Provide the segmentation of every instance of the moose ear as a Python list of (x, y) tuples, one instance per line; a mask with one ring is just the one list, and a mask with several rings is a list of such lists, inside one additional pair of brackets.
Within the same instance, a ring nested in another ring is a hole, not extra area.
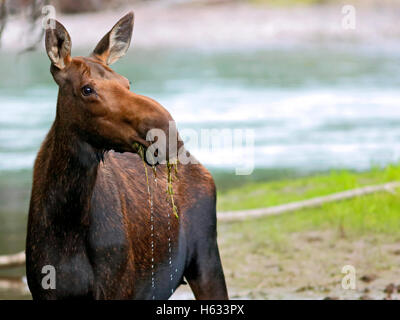
[(133, 29), (134, 17), (134, 13), (131, 11), (117, 22), (114, 26), (101, 40), (97, 45), (92, 54), (95, 57), (99, 59), (105, 63), (105, 64), (110, 65), (115, 62), (120, 58), (125, 55), (129, 47), (131, 40)]
[(71, 40), (69, 35), (67, 31), (62, 24), (55, 20), (50, 20), (50, 26), (54, 26), (52, 29), (51, 27), (46, 30), (45, 41), (45, 45), (47, 53), (53, 65), (60, 69), (64, 69), (67, 64), (71, 61)]

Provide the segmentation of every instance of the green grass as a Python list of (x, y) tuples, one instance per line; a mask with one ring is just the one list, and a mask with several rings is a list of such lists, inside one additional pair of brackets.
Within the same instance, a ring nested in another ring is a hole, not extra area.
[(286, 233), (325, 229), (334, 229), (344, 236), (365, 235), (365, 234), (382, 233), (396, 235), (400, 240), (400, 194), (392, 194), (384, 192), (374, 194), (335, 203), (326, 204), (321, 207), (312, 209), (307, 209), (285, 214), (256, 219), (230, 224), (231, 232), (246, 234), (255, 241), (259, 238), (264, 240), (266, 235), (271, 238), (278, 238)]
[(389, 165), (384, 169), (374, 168), (369, 171), (360, 173), (348, 171), (333, 171), (328, 174), (320, 174), (307, 177), (303, 177), (267, 182), (258, 182), (250, 183), (235, 189), (219, 192), (218, 197), (218, 211), (242, 210), (267, 207), (329, 194), (364, 186), (383, 183), (391, 181), (400, 180), (400, 165)]
[[(336, 230), (343, 236), (357, 236), (369, 234), (390, 234), (400, 239), (400, 192), (396, 189), (396, 194), (381, 192), (352, 199), (333, 203), (329, 203), (317, 208), (300, 210), (295, 212), (240, 222), (221, 224), (224, 231), (231, 235), (239, 234), (250, 239), (243, 239), (239, 241), (246, 241), (251, 239), (254, 243), (270, 241), (276, 244), (284, 242), (285, 234), (310, 230), (321, 230), (325, 229)], [(367, 172), (359, 173), (346, 171), (334, 172), (327, 174), (289, 180), (261, 183), (252, 183), (236, 189), (219, 194), (218, 207), (219, 211), (247, 209), (271, 206), (333, 193), (367, 185), (384, 183), (390, 181), (400, 180), (400, 165), (391, 165), (383, 169), (373, 169)]]

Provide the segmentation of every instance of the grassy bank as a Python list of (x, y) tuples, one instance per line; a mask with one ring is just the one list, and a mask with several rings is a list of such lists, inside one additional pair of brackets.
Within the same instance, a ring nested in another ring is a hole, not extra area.
[[(240, 224), (233, 224), (232, 228), (238, 227), (245, 234), (247, 230), (253, 235), (260, 233), (269, 235), (277, 233), (294, 232), (307, 229), (324, 228), (340, 228), (343, 233), (347, 230), (358, 233), (377, 232), (396, 235), (399, 231), (400, 225), (400, 198), (395, 190), (394, 193), (382, 192), (340, 202), (327, 204), (319, 208), (301, 210), (294, 213), (284, 214), (280, 216), (254, 220)], [(347, 171), (335, 171), (331, 173), (293, 179), (260, 183), (250, 183), (239, 188), (220, 193), (218, 203), (218, 211), (239, 210), (267, 207), (334, 193), (364, 186), (400, 180), (400, 165), (390, 165), (383, 169), (375, 168), (369, 171), (360, 173)]]
[(310, 176), (274, 180), (267, 182), (250, 182), (238, 188), (220, 192), (218, 199), (218, 210), (223, 211), (251, 209), (276, 205), (294, 201), (302, 200), (360, 187), (368, 185), (379, 184), (396, 180), (400, 180), (400, 165), (390, 165), (383, 169), (379, 168), (374, 168), (369, 171), (363, 172), (354, 172), (345, 170), (339, 171), (332, 171), (328, 173), (315, 174)]
[[(398, 279), (397, 267), (400, 262), (400, 204), (399, 189), (392, 192), (382, 192), (339, 202), (327, 204), (318, 208), (302, 210), (290, 213), (245, 221), (219, 224), (219, 243), (228, 283), (232, 287), (244, 290), (253, 298), (300, 298), (307, 294), (311, 297), (322, 297), (333, 295), (343, 298), (360, 298), (363, 294), (362, 290), (370, 290), (374, 298), (382, 298), (385, 285)], [(400, 180), (400, 165), (392, 165), (382, 169), (375, 169), (361, 173), (339, 171), (307, 177), (260, 183), (252, 183), (219, 194), (219, 210), (236, 210), (271, 206), (328, 194), (368, 185)], [(356, 266), (359, 277), (372, 274), (379, 279), (370, 284), (361, 283), (355, 292), (344, 292), (340, 285), (342, 277), (341, 268), (348, 264)]]

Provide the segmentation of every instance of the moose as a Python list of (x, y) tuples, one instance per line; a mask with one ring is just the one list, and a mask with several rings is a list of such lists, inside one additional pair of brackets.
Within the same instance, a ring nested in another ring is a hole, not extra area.
[[(59, 88), (55, 119), (38, 153), (34, 166), (33, 181), (29, 211), (26, 247), (26, 269), (28, 285), (34, 299), (168, 299), (180, 284), (188, 282), (196, 299), (228, 299), (228, 295), (217, 243), (216, 218), (216, 188), (211, 174), (200, 164), (178, 164), (174, 188), (174, 199), (179, 216), (171, 215), (171, 204), (166, 198), (168, 167), (165, 162), (156, 165), (156, 179), (151, 178), (152, 169), (148, 160), (142, 161), (138, 146), (147, 151), (153, 142), (146, 140), (146, 133), (154, 127), (167, 132), (173, 118), (165, 108), (152, 99), (132, 92), (128, 79), (112, 70), (109, 66), (123, 56), (129, 48), (133, 31), (134, 15), (131, 11), (118, 21), (100, 41), (89, 57), (71, 57), (71, 38), (62, 24), (55, 20), (50, 21), (54, 27), (46, 30), (45, 47), (51, 62), (50, 72)], [(55, 286), (50, 288), (43, 285), (44, 266), (53, 266), (55, 275)], [(152, 198), (150, 211), (148, 187), (151, 191)], [(172, 152), (166, 152), (166, 159), (172, 159)], [(150, 168), (148, 178), (144, 172), (145, 167)]]

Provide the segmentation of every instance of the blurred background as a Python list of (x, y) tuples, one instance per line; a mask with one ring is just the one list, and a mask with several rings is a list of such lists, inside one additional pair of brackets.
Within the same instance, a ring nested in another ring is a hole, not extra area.
[[(119, 0), (61, 1), (0, 0), (0, 255), (20, 252), (24, 247), (33, 160), (55, 116), (57, 88), (49, 72), (50, 63), (43, 46), (42, 7), (49, 4), (55, 7), (56, 18), (63, 23), (71, 35), (73, 55), (88, 55), (104, 34), (129, 10), (135, 10), (134, 36), (129, 53), (112, 67), (132, 81), (132, 91), (153, 97), (169, 110), (180, 128), (207, 129), (253, 129), (255, 133), (254, 172), (247, 176), (235, 176), (235, 164), (221, 161), (217, 153), (199, 152), (194, 154), (213, 173), (219, 192), (218, 211), (254, 209), (292, 202), (372, 184), (394, 181), (400, 178), (400, 96), (398, 89), (400, 82), (400, 1), (278, 0)], [(221, 223), (219, 229), (221, 252), (231, 296), (238, 298), (280, 298), (284, 299), (331, 298), (392, 298), (396, 291), (400, 258), (400, 206), (396, 190), (279, 216), (234, 223)], [(0, 270), (0, 298), (30, 298), (20, 281), (24, 268)], [(348, 264), (354, 265), (358, 271), (359, 284), (356, 290), (341, 289), (341, 267)], [(343, 7), (352, 5), (354, 16)], [(190, 297), (183, 291), (180, 297)]]

